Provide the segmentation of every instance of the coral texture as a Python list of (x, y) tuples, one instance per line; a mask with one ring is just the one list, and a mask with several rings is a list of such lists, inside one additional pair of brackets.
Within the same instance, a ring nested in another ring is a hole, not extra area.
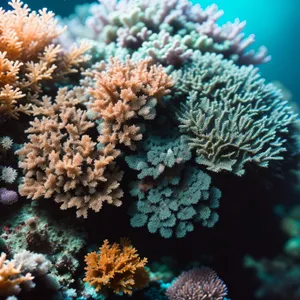
[(24, 277), (21, 273), (21, 264), (17, 267), (16, 268), (15, 263), (10, 261), (6, 260), (6, 254), (2, 253), (0, 257), (0, 295), (3, 296), (15, 295), (19, 293), (21, 291), (20, 284), (24, 283), (28, 281), (30, 281), (35, 278), (33, 277), (32, 277), (30, 273), (27, 273)]
[(91, 89), (91, 93), (95, 100), (90, 103), (91, 110), (96, 114), (95, 118), (101, 120), (101, 134), (98, 140), (104, 144), (111, 143), (115, 145), (119, 144), (123, 144), (134, 150), (135, 148), (134, 142), (140, 140), (142, 137), (139, 126), (132, 124), (133, 119), (152, 120), (156, 117), (156, 106), (163, 96), (169, 93), (169, 89), (173, 84), (171, 78), (166, 74), (161, 66), (151, 65), (149, 60), (145, 60), (135, 63), (131, 62), (129, 58), (123, 63), (116, 59), (112, 59), (104, 72), (97, 73), (96, 77), (97, 81), (95, 89)]
[(141, 289), (149, 282), (149, 276), (144, 267), (147, 262), (147, 258), (141, 259), (139, 256), (136, 249), (132, 246), (128, 240), (122, 239), (120, 245), (115, 243), (110, 245), (107, 239), (100, 248), (100, 253), (93, 252), (89, 253), (85, 256), (86, 268), (86, 276), (84, 280), (93, 286), (98, 291), (108, 288), (113, 290), (117, 294), (123, 293), (131, 295), (134, 288)]
[[(30, 203), (25, 205), (19, 210), (12, 214), (10, 218), (5, 220), (1, 220), (0, 224), (2, 232), (0, 238), (6, 243), (6, 251), (15, 258), (28, 256), (32, 260), (27, 262), (36, 270), (28, 271), (34, 275), (41, 275), (45, 269), (49, 267), (51, 274), (55, 275), (59, 283), (63, 286), (67, 287), (75, 281), (75, 274), (78, 269), (79, 265), (78, 255), (85, 245), (86, 241), (86, 235), (83, 228), (71, 222), (65, 217), (56, 220), (49, 214), (37, 206), (31, 207)], [(52, 264), (51, 268), (46, 260), (43, 264), (43, 258), (40, 256), (31, 255), (33, 252), (39, 254), (43, 254)], [(38, 267), (33, 267), (36, 261)], [(24, 267), (28, 264), (25, 262)]]
[(89, 208), (97, 212), (101, 209), (104, 202), (118, 206), (122, 205), (120, 199), (123, 193), (119, 187), (119, 182), (122, 178), (122, 174), (115, 165), (114, 160), (119, 153), (109, 144), (102, 148), (97, 149), (96, 144), (86, 132), (95, 125), (86, 119), (86, 112), (74, 106), (80, 101), (76, 98), (76, 93), (72, 90), (68, 92), (67, 89), (61, 89), (56, 98), (55, 103), (51, 104), (50, 99), (44, 99), (44, 107), (35, 109), (35, 114), (45, 114), (41, 119), (35, 118), (30, 128), (25, 132), (29, 133), (29, 142), (24, 144), (23, 148), (17, 151), (20, 158), (19, 167), (23, 169), (25, 175), (24, 182), (21, 187), (20, 194), (34, 200), (41, 197), (48, 198), (53, 197), (57, 203), (62, 203), (61, 209), (77, 207), (77, 217), (87, 217), (87, 212)]
[(210, 268), (206, 267), (201, 267), (186, 272), (182, 272), (180, 276), (175, 280), (167, 290), (166, 294), (169, 300), (186, 300), (190, 299), (205, 300), (223, 300), (227, 294), (227, 288), (223, 281), (219, 278), (215, 271)]
[(181, 132), (186, 135), (191, 149), (195, 150), (198, 164), (206, 166), (208, 170), (219, 172), (223, 170), (230, 171), (240, 176), (245, 173), (245, 164), (250, 163), (263, 167), (268, 167), (271, 162), (283, 159), (283, 153), (287, 151), (286, 146), (287, 137), (296, 116), (286, 102), (282, 99), (280, 91), (271, 84), (266, 85), (253, 66), (245, 67), (238, 67), (231, 61), (222, 59), (221, 55), (196, 53), (190, 65), (185, 65), (182, 70), (172, 72), (176, 82), (176, 88), (179, 98), (189, 95), (188, 100), (182, 103), (177, 115)]
[(41, 93), (42, 89), (41, 83), (45, 80), (49, 82), (55, 78), (60, 78), (64, 75), (78, 71), (76, 69), (81, 63), (86, 61), (89, 57), (82, 55), (91, 47), (86, 44), (73, 48), (68, 52), (64, 51), (59, 44), (55, 45), (54, 40), (64, 31), (58, 29), (57, 22), (54, 18), (54, 14), (44, 9), (38, 12), (30, 12), (30, 9), (19, 0), (13, 0), (9, 3), (13, 10), (5, 11), (0, 8), (0, 113), (1, 117), (10, 118), (8, 117), (18, 118), (20, 112), (24, 112), (28, 113), (30, 107), (29, 103), (34, 101), (37, 93)]

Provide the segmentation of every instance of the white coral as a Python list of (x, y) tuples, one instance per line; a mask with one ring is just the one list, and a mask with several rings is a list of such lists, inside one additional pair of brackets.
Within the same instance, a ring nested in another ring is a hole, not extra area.
[(0, 139), (0, 143), (2, 147), (6, 150), (12, 149), (11, 148), (13, 145), (13, 141), (10, 137), (6, 136), (1, 138)]
[(16, 180), (17, 176), (18, 175), (16, 170), (11, 167), (3, 167), (1, 177), (1, 179), (7, 183), (12, 183)]

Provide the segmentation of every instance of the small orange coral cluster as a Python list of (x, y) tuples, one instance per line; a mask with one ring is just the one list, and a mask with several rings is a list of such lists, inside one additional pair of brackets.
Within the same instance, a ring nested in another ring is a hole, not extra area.
[(69, 91), (64, 88), (59, 90), (54, 104), (47, 96), (43, 100), (44, 106), (34, 109), (35, 114), (43, 115), (42, 119), (35, 118), (28, 130), (30, 142), (25, 144), (22, 149), (16, 151), (20, 158), (19, 167), (23, 169), (25, 174), (24, 182), (20, 189), (20, 194), (28, 198), (35, 199), (42, 197), (47, 198), (54, 197), (55, 202), (62, 203), (61, 209), (77, 207), (77, 217), (87, 217), (87, 212), (89, 208), (97, 212), (101, 209), (104, 201), (120, 207), (123, 193), (119, 186), (123, 174), (116, 166), (114, 160), (120, 153), (109, 144), (102, 148), (98, 149), (96, 144), (87, 133), (90, 128), (94, 127), (94, 123), (87, 120), (85, 111), (75, 107), (80, 102), (76, 94), (76, 89)]
[(9, 11), (5, 11), (0, 7), (0, 115), (7, 117), (18, 118), (20, 112), (28, 112), (30, 108), (29, 103), (35, 99), (37, 94), (41, 92), (41, 81), (51, 79), (60, 78), (64, 75), (70, 73), (75, 72), (80, 63), (85, 61), (89, 58), (83, 55), (89, 48), (88, 44), (83, 44), (79, 47), (75, 47), (65, 54), (60, 45), (54, 45), (53, 40), (59, 36), (65, 29), (59, 30), (53, 12), (47, 12), (46, 9), (40, 10), (39, 13), (33, 12), (19, 0), (13, 0), (9, 3), (13, 9)]
[(172, 80), (165, 72), (162, 66), (150, 65), (149, 59), (134, 63), (128, 58), (124, 64), (114, 58), (112, 58), (105, 71), (98, 73), (96, 87), (91, 89), (91, 93), (95, 100), (90, 104), (91, 110), (97, 113), (97, 118), (102, 120), (100, 141), (105, 144), (110, 143), (117, 145), (118, 143), (123, 144), (134, 150), (135, 148), (134, 141), (141, 140), (142, 136), (140, 132), (140, 127), (132, 123), (132, 119), (141, 118), (147, 120), (151, 120), (155, 118), (156, 112), (155, 108), (157, 103), (162, 97), (170, 92), (169, 88), (173, 85)]
[(136, 249), (132, 246), (128, 240), (122, 239), (120, 245), (115, 243), (110, 245), (107, 239), (100, 248), (100, 253), (93, 252), (89, 253), (85, 256), (85, 261), (87, 265), (86, 270), (86, 276), (84, 280), (93, 286), (98, 291), (102, 291), (107, 288), (112, 289), (116, 293), (132, 294), (133, 288), (140, 289), (146, 286), (149, 281), (149, 275), (144, 267), (147, 262), (147, 258), (141, 259), (139, 256)]
[(32, 277), (30, 273), (28, 273), (24, 276), (21, 275), (21, 265), (20, 265), (16, 268), (14, 263), (6, 260), (6, 254), (2, 253), (0, 257), (0, 296), (6, 296), (15, 295), (19, 293), (21, 289), (20, 290), (19, 284), (20, 284), (27, 281), (31, 281), (35, 277)]

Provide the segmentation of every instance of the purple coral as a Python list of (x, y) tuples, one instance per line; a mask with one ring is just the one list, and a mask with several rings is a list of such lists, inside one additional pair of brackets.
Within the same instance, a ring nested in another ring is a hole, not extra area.
[(219, 278), (215, 271), (208, 267), (203, 267), (199, 268), (195, 268), (191, 270), (186, 272), (182, 272), (181, 274), (169, 288), (167, 289), (166, 294), (169, 300), (186, 300), (190, 299), (197, 300), (223, 300), (227, 294), (227, 288), (223, 281)]
[(14, 190), (9, 190), (5, 188), (0, 188), (0, 203), (7, 205), (10, 205), (18, 201), (18, 196), (17, 192), (13, 191)]

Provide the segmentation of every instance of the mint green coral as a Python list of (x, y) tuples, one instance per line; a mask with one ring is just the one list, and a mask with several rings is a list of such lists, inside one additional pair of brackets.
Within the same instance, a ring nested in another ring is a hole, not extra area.
[(268, 167), (271, 162), (283, 159), (283, 154), (286, 150), (286, 140), (295, 117), (287, 102), (282, 99), (281, 92), (271, 84), (265, 84), (254, 66), (238, 67), (231, 61), (223, 59), (221, 55), (211, 54), (202, 54), (198, 52), (193, 55), (193, 60), (181, 69), (172, 73), (176, 83), (175, 92), (179, 99), (186, 99), (177, 111), (180, 130), (187, 139), (189, 147), (197, 154), (196, 162), (215, 172), (228, 171), (240, 176), (244, 174), (246, 164), (250, 163), (262, 167)]
[(213, 227), (218, 219), (218, 214), (213, 210), (219, 206), (219, 200), (221, 196), (221, 192), (217, 188), (211, 187), (211, 180), (210, 176), (197, 168), (193, 167), (186, 167), (185, 170), (172, 178), (165, 177), (157, 182), (156, 185), (147, 191), (140, 189), (140, 182), (135, 182), (132, 187), (131, 191), (131, 195), (135, 196), (139, 199), (134, 208), (132, 213), (133, 215), (130, 222), (133, 227), (141, 227), (147, 225), (149, 232), (154, 233), (158, 232), (163, 238), (170, 238), (173, 234), (178, 238), (182, 238), (189, 232), (194, 231), (194, 222), (199, 222), (206, 227)]
[(181, 165), (191, 159), (191, 152), (188, 148), (186, 143), (177, 130), (173, 129), (171, 133), (160, 135), (149, 129), (146, 129), (149, 135), (147, 139), (139, 144), (138, 148), (139, 150), (138, 154), (134, 155), (126, 156), (125, 159), (129, 167), (140, 172), (137, 176), (138, 179), (142, 179), (148, 177), (150, 177), (156, 180), (160, 176), (167, 170), (176, 166)]
[(145, 133), (148, 137), (138, 144), (138, 151), (136, 155), (126, 156), (125, 159), (129, 167), (134, 170), (138, 171), (137, 176), (138, 180), (132, 183), (130, 191), (131, 195), (138, 198), (138, 201), (134, 204), (130, 213), (132, 217), (130, 222), (133, 227), (138, 227), (147, 226), (150, 233), (154, 233), (158, 232), (163, 238), (169, 238), (173, 235), (179, 238), (184, 237), (187, 233), (194, 230), (194, 223), (198, 222), (207, 227), (212, 227), (218, 219), (218, 215), (214, 209), (218, 208), (221, 192), (217, 189), (211, 186), (211, 179), (209, 175), (200, 170), (199, 166), (191, 166), (192, 156), (185, 139), (180, 134), (177, 128), (170, 124), (165, 118), (161, 118), (158, 122), (158, 130), (146, 125)]

